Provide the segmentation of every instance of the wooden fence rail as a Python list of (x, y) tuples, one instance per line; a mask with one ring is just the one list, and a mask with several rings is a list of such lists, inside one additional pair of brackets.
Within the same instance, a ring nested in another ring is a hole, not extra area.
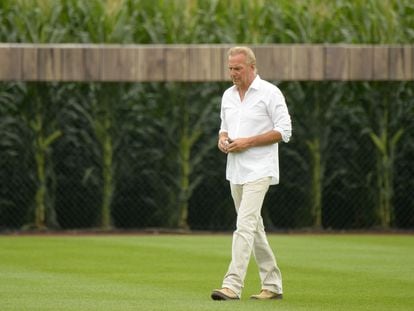
[[(199, 82), (204, 81), (223, 81), (228, 79), (226, 64), (226, 50), (231, 46), (222, 44), (216, 45), (117, 45), (95, 44), (33, 44), (1, 43), (0, 48), (0, 81), (129, 81), (133, 82), (172, 81)], [(414, 45), (354, 45), (322, 44), (276, 44), (274, 45), (251, 45), (256, 54), (258, 71), (262, 78), (273, 80), (321, 81), (388, 80), (403, 81), (414, 80)]]

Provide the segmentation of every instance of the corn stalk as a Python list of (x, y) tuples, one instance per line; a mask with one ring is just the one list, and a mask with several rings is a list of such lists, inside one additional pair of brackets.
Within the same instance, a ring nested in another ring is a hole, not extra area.
[(179, 199), (178, 208), (179, 212), (178, 227), (184, 229), (189, 229), (188, 220), (188, 211), (189, 205), (188, 201), (191, 195), (190, 186), (190, 178), (192, 169), (191, 166), (191, 150), (194, 144), (200, 136), (201, 134), (200, 130), (191, 131), (190, 127), (189, 118), (189, 114), (188, 109), (183, 108), (181, 135), (180, 140), (178, 148), (179, 148), (180, 170), (179, 174), (180, 184), (180, 188), (178, 199)]
[[(208, 152), (215, 146), (216, 138), (216, 132), (207, 135), (206, 131), (215, 128), (217, 120), (212, 118), (212, 111), (219, 106), (213, 104), (219, 102), (219, 91), (214, 87), (208, 87), (204, 84), (198, 85), (186, 85), (174, 83), (167, 83), (161, 88), (156, 88), (158, 93), (152, 113), (156, 121), (159, 134), (159, 145), (162, 145), (165, 155), (165, 167), (162, 173), (168, 185), (165, 191), (169, 196), (169, 216), (166, 225), (188, 230), (189, 202), (195, 188), (201, 183), (203, 176), (196, 173)], [(164, 98), (171, 98), (170, 102), (165, 102)]]
[(89, 105), (91, 105), (92, 113), (89, 119), (94, 130), (98, 143), (100, 147), (101, 159), (102, 193), (102, 202), (99, 221), (98, 221), (100, 228), (106, 230), (112, 227), (111, 207), (115, 185), (114, 182), (114, 171), (115, 171), (113, 158), (114, 154), (114, 137), (116, 129), (116, 111), (115, 107), (120, 98), (116, 96), (120, 94), (116, 91), (120, 89), (111, 85), (99, 86), (95, 86), (91, 85), (92, 93)]
[(110, 133), (112, 129), (112, 123), (109, 116), (105, 115), (104, 119), (99, 121), (95, 122), (95, 126), (97, 137), (102, 149), (102, 168), (103, 188), (103, 192), (100, 223), (100, 227), (103, 229), (108, 229), (112, 226), (111, 213), (111, 204), (113, 196), (114, 188), (114, 183), (113, 176), (114, 172), (113, 167), (113, 139)]
[[(52, 115), (58, 111), (59, 102), (55, 100), (53, 92), (54, 90), (52, 86), (40, 85), (36, 85), (27, 87), (28, 91), (20, 103), (24, 121), (26, 125), (30, 130), (32, 134), (32, 145), (36, 167), (36, 179), (37, 187), (35, 195), (34, 220), (34, 227), (37, 229), (44, 229), (48, 227), (57, 227), (58, 225), (54, 204), (52, 198), (55, 192), (51, 188), (53, 185), (53, 169), (51, 155), (51, 148), (53, 143), (62, 136), (62, 132), (57, 125), (56, 120), (51, 119)], [(51, 100), (47, 103), (45, 99)]]
[[(394, 194), (394, 175), (395, 149), (405, 130), (400, 129), (393, 135), (389, 138), (388, 128), (382, 128), (379, 136), (372, 132), (369, 133), (371, 139), (377, 149), (377, 185), (379, 190), (378, 195), (378, 205), (377, 216), (380, 222), (381, 228), (389, 229), (394, 221), (394, 209), (392, 201)], [(388, 118), (387, 114), (385, 111), (383, 122), (386, 123)]]
[(288, 86), (286, 93), (287, 101), (290, 106), (293, 123), (294, 133), (297, 137), (294, 136), (293, 139), (299, 139), (298, 143), (304, 143), (308, 152), (307, 154), (297, 154), (297, 158), (302, 158), (305, 172), (309, 179), (309, 188), (308, 192), (311, 221), (312, 228), (321, 228), (323, 225), (323, 193), (325, 188), (329, 183), (332, 177), (326, 175), (326, 166), (331, 154), (336, 151), (330, 149), (330, 140), (333, 133), (332, 129), (336, 121), (335, 117), (338, 112), (338, 109), (344, 97), (345, 89), (343, 84), (332, 84), (328, 89), (324, 84), (306, 83), (293, 83)]
[(394, 167), (397, 145), (404, 133), (404, 129), (402, 128), (397, 129), (393, 134), (389, 127), (389, 117), (390, 111), (387, 109), (383, 111), (382, 117), (379, 121), (380, 126), (379, 133), (376, 133), (372, 130), (369, 131), (369, 135), (376, 149), (377, 184), (378, 192), (378, 198), (377, 217), (380, 227), (386, 229), (390, 228), (392, 226), (394, 219), (394, 209), (393, 205), (394, 189)]
[(394, 197), (394, 174), (396, 157), (398, 153), (398, 145), (412, 120), (410, 120), (410, 111), (407, 104), (411, 99), (409, 98), (403, 99), (409, 95), (405, 94), (406, 89), (403, 84), (397, 85), (393, 83), (386, 84), (377, 83), (363, 84), (367, 95), (363, 99), (362, 108), (364, 108), (366, 129), (363, 131), (368, 134), (375, 148), (376, 168), (376, 188), (377, 204), (376, 213), (378, 224), (382, 229), (388, 229), (393, 226), (395, 214), (393, 203)]
[(44, 122), (43, 117), (38, 111), (34, 119), (30, 124), (35, 136), (34, 147), (34, 153), (36, 162), (38, 187), (35, 196), (35, 229), (44, 229), (48, 226), (47, 215), (50, 219), (49, 223), (55, 225), (57, 224), (55, 212), (53, 206), (48, 206), (47, 199), (48, 195), (47, 176), (46, 172), (47, 170), (47, 163), (50, 159), (49, 155), (51, 146), (63, 133), (59, 130), (54, 130), (51, 134), (47, 135), (44, 134)]
[(322, 158), (321, 142), (319, 137), (313, 137), (313, 140), (306, 140), (306, 144), (308, 148), (310, 155), (312, 164), (311, 167), (311, 190), (310, 194), (311, 198), (311, 204), (310, 208), (311, 212), (311, 216), (313, 220), (313, 227), (318, 228), (322, 228), (322, 196), (323, 188), (324, 168), (324, 164)]

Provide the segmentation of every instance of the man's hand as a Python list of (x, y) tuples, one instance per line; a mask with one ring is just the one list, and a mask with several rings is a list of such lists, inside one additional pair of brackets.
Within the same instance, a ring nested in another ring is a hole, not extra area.
[(245, 150), (251, 147), (252, 146), (252, 142), (251, 138), (238, 138), (234, 140), (231, 139), (226, 136), (223, 136), (219, 138), (218, 145), (219, 150), (226, 154), (230, 152), (240, 152)]
[(282, 140), (281, 133), (276, 131), (272, 130), (271, 131), (258, 135), (249, 137), (241, 138), (237, 138), (233, 140), (229, 139), (226, 135), (226, 137), (228, 144), (224, 144), (223, 147), (225, 147), (225, 153), (234, 152), (241, 152), (253, 147), (264, 146), (273, 144), (277, 143)]
[(227, 146), (227, 152), (240, 152), (252, 147), (251, 140), (250, 138), (238, 138), (234, 140), (230, 140), (230, 142)]
[(228, 152), (228, 147), (230, 143), (231, 139), (230, 140), (227, 136), (223, 136), (219, 138), (218, 145), (219, 150), (227, 154)]
[(246, 150), (252, 147), (263, 146), (273, 144), (278, 142), (282, 140), (281, 135), (279, 132), (273, 130), (260, 135), (248, 137), (232, 139), (227, 136), (227, 133), (222, 134), (219, 138), (218, 144), (218, 148), (224, 153), (235, 152), (241, 152)]

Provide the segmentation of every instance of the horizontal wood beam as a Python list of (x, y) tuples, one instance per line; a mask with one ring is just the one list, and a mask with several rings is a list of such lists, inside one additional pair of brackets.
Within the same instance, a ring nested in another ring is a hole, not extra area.
[[(0, 81), (123, 81), (138, 82), (171, 81), (196, 82), (209, 81), (228, 81), (226, 51), (231, 46), (225, 44), (209, 45), (205, 44), (195, 45), (118, 45), (96, 44), (33, 44), (1, 43), (0, 48)], [(262, 78), (280, 81), (367, 81), (371, 80), (386, 81), (401, 81), (414, 80), (414, 45), (358, 45), (336, 44), (276, 44), (272, 45), (250, 45), (256, 54), (258, 71)]]

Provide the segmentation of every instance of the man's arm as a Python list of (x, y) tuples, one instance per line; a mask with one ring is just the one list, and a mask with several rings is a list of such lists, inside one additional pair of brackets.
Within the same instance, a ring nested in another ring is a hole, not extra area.
[(282, 140), (282, 136), (280, 132), (272, 130), (265, 133), (258, 135), (245, 138), (238, 138), (233, 140), (227, 147), (227, 152), (239, 152), (245, 150), (249, 148), (254, 147), (269, 145), (277, 143)]

